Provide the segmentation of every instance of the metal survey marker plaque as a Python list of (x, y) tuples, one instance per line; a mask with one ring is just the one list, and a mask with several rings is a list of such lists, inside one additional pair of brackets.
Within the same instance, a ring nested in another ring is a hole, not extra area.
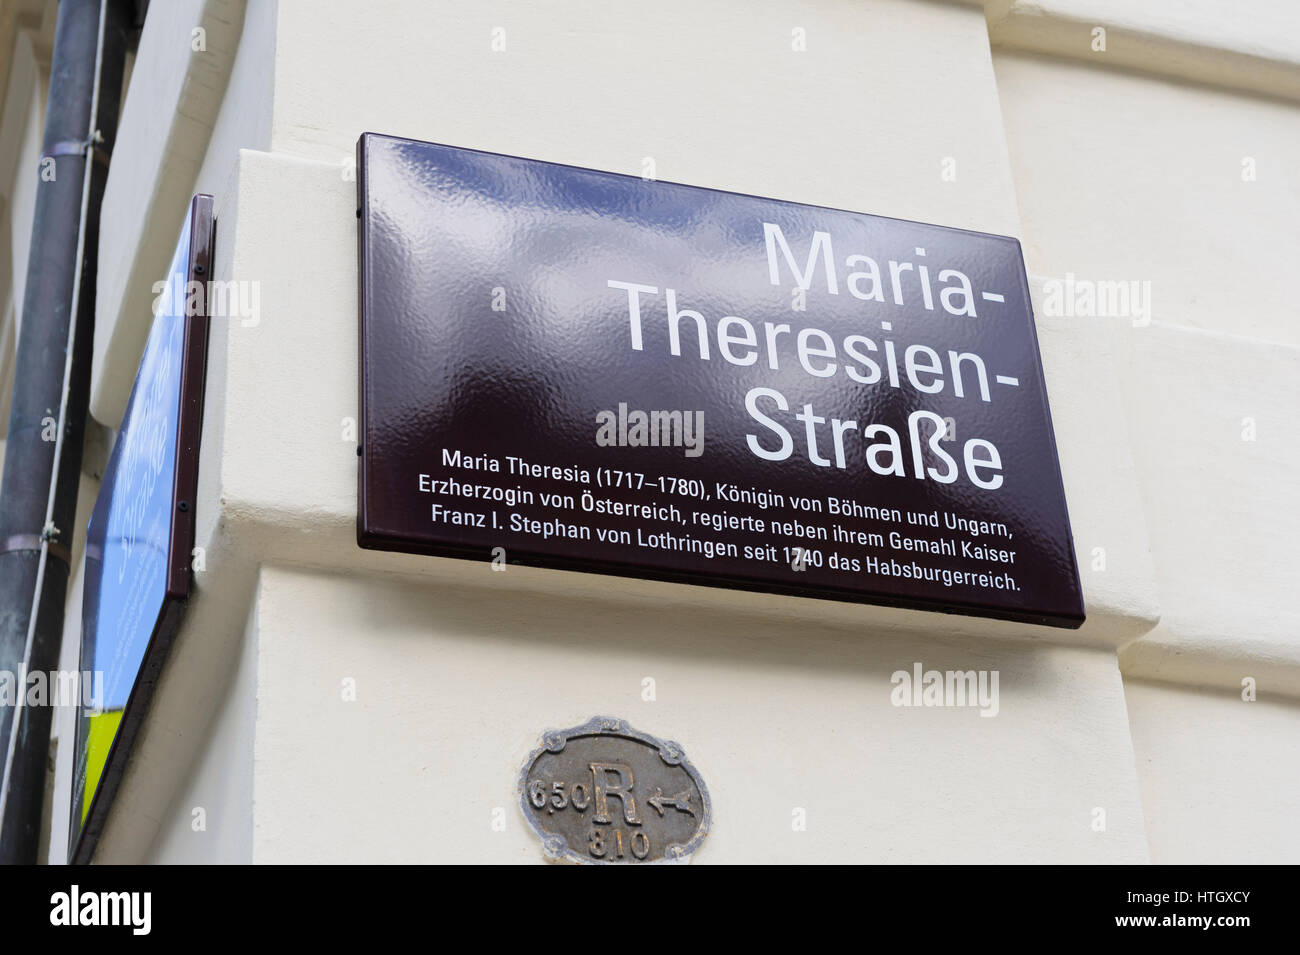
[(530, 754), (519, 780), (521, 808), (550, 861), (590, 864), (686, 862), (707, 835), (711, 819), (708, 791), (679, 744), (633, 730), (624, 719), (596, 717), (579, 727), (544, 733), (542, 747)]

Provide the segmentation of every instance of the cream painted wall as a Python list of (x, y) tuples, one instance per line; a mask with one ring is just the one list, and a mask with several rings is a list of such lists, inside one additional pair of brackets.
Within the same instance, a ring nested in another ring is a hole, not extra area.
[(1293, 697), (1277, 696), (1261, 685), (1256, 702), (1245, 702), (1240, 693), (1128, 680), (1125, 688), (1145, 812), (1152, 861), (1171, 864), (1294, 864), (1300, 856), (1300, 799), (1295, 756), (1300, 718), (1300, 704)]
[[(399, 0), (366, 17), (326, 19), (312, 0), (280, 0), (272, 150), (341, 165), (352, 160), (361, 131), (388, 133), (637, 175), (651, 157), (656, 178), (1014, 235), (1018, 223), (983, 15), (978, 9), (910, 0), (831, 0), (794, 6), (780, 0), (703, 4), (689, 0), (664, 0), (653, 5), (573, 0), (562, 5), (444, 0)], [(957, 180), (941, 180), (941, 163), (950, 156), (957, 162)], [(502, 30), (505, 52), (493, 52), (493, 30)], [(807, 50), (793, 51), (794, 30), (802, 30)]]
[(1061, 58), (1079, 60), (1104, 70), (1132, 69), (1154, 76), (1176, 77), (1200, 84), (1300, 100), (1300, 9), (1292, 0), (1027, 0), (986, 0), (985, 7), (992, 42), (996, 48), (1029, 50)]
[(258, 635), (256, 619), (250, 619), (236, 650), (234, 674), (216, 683), (225, 690), (207, 730), (194, 747), (194, 767), (171, 803), (146, 857), (153, 864), (237, 864), (251, 861), (253, 826), (253, 738), (258, 698), (257, 669)]
[[(1292, 501), (1300, 462), (1300, 321), (1290, 277), (1300, 246), (1294, 224), (1300, 209), (1300, 104), (1073, 62), (998, 51), (995, 61), (1039, 319), (1105, 343), (1115, 373), (1093, 383), (1087, 401), (1123, 407), (1132, 455), (1122, 483), (1139, 491), (1159, 594), (1160, 624), (1120, 649), (1153, 862), (1294, 862), (1300, 855), (1295, 825), (1300, 766), (1289, 756), (1300, 739), (1300, 614), (1291, 603), (1300, 520)], [(1044, 317), (1042, 287), (1069, 274), (1086, 281), (1117, 280), (1150, 283), (1150, 318)], [(1246, 704), (1239, 698), (1244, 680), (1254, 681), (1261, 702)], [(1103, 532), (1094, 541), (1114, 556), (1112, 538)]]
[[(1063, 279), (1068, 271), (1083, 279), (1141, 280), (1151, 282), (1152, 321), (1295, 345), (1300, 344), (1300, 326), (1288, 271), (1300, 248), (1295, 223), (1300, 216), (1300, 105), (1074, 62), (1001, 52), (994, 59), (1024, 226), (1024, 244), (1031, 273)], [(1243, 180), (1246, 160), (1254, 160), (1254, 180)]]
[(153, 284), (165, 278), (201, 165), (209, 153), (211, 131), (221, 106), (242, 30), (245, 0), (172, 0), (149, 9), (122, 111), (118, 138), (102, 204), (102, 217), (114, 227), (100, 232), (99, 259), (102, 275), (96, 297), (96, 329), (90, 403), (91, 414), (110, 427), (118, 427), (126, 407), (135, 365), (147, 339), (152, 316)]
[[(1161, 626), (1124, 649), (1126, 673), (1236, 687), (1245, 660), (1283, 691), (1300, 696), (1300, 612), (1281, 599), (1291, 578), (1300, 518), (1290, 501), (1300, 463), (1300, 322), (1288, 276), (1300, 246), (1293, 224), (1300, 215), (1300, 105), (1016, 54), (995, 57), (1024, 224), (1026, 260), (1037, 285), (1074, 275), (1078, 281), (1135, 281), (1149, 284), (1150, 314), (1130, 317), (1062, 317), (1053, 321), (1106, 337), (1115, 355), (1119, 399), (1125, 413), (1160, 594)], [(1254, 159), (1256, 178), (1243, 180), (1242, 157)]]
[[(1121, 682), (1113, 655), (1104, 651), (945, 639), (940, 628), (928, 639), (881, 637), (851, 625), (796, 631), (764, 614), (529, 594), (483, 565), (479, 586), (446, 587), (411, 581), (264, 567), (258, 591), (259, 696), (254, 760), (254, 862), (542, 862), (541, 853), (519, 810), (515, 779), (543, 729), (576, 725), (597, 714), (618, 714), (634, 726), (681, 742), (710, 789), (715, 822), (698, 862), (1145, 862), (1147, 854)], [(1000, 710), (992, 719), (973, 709), (902, 708), (892, 705), (890, 675), (917, 662), (936, 669), (997, 669), (1000, 676)], [(792, 829), (792, 812), (806, 810), (807, 831)], [(1105, 809), (1106, 831), (1093, 830), (1095, 808)], [(655, 700), (642, 699), (645, 678), (655, 680)], [(496, 808), (504, 808), (504, 831), (491, 827)], [(355, 681), (356, 701), (345, 700), (344, 680)]]

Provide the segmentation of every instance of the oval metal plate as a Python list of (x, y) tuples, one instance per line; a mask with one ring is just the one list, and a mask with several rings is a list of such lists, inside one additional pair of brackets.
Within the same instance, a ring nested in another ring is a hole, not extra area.
[(543, 734), (543, 745), (530, 755), (519, 778), (520, 805), (526, 818), (541, 841), (549, 860), (583, 864), (681, 863), (687, 861), (706, 836), (712, 817), (707, 788), (679, 744), (633, 730), (624, 719), (596, 716), (582, 726)]

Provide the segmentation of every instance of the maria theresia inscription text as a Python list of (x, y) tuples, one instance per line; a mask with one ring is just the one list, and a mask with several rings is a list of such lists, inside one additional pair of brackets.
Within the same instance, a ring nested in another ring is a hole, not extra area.
[[(451, 477), (418, 476), (419, 490), (442, 498), (430, 504), (430, 521), (454, 526), (492, 529), (547, 541), (554, 539), (597, 541), (625, 547), (699, 555), (707, 560), (726, 559), (783, 564), (798, 572), (812, 566), (855, 575), (870, 574), (936, 582), (944, 587), (965, 586), (1018, 590), (1012, 568), (1017, 557), (1008, 525), (946, 511), (913, 512), (836, 497), (788, 496), (780, 492), (714, 481), (710, 488), (698, 480), (617, 470), (536, 466), (517, 458), (507, 458), (504, 472), (522, 479), (511, 488), (455, 476), (465, 470), (503, 474), (502, 461), (443, 447), (441, 460)], [(929, 556), (958, 558), (984, 564), (981, 570), (963, 570), (934, 565)], [(602, 516), (634, 517), (642, 524), (631, 531), (600, 525)], [(618, 499), (620, 489), (659, 495), (641, 503)], [(528, 517), (525, 507), (546, 517)]]

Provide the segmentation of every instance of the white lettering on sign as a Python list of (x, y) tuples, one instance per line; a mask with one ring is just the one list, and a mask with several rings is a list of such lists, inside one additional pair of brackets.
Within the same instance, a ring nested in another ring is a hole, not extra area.
[[(647, 322), (665, 322), (670, 355), (745, 367), (758, 365), (774, 372), (794, 369), (819, 380), (842, 375), (858, 385), (913, 389), (918, 393), (991, 403), (1000, 387), (1019, 388), (1019, 376), (991, 373), (984, 358), (975, 352), (940, 349), (927, 343), (900, 344), (892, 335), (892, 322), (880, 321), (881, 333), (836, 336), (814, 325), (794, 330), (789, 323), (755, 322), (734, 314), (712, 318), (684, 303), (678, 290), (621, 279), (608, 279), (606, 287), (625, 292), (630, 348), (644, 352)], [(993, 491), (1003, 486), (1002, 459), (995, 443), (975, 435), (951, 452), (940, 444), (948, 435), (947, 420), (931, 410), (912, 411), (903, 434), (888, 425), (832, 416), (806, 402), (794, 409), (782, 390), (754, 386), (744, 396), (745, 409), (758, 428), (746, 436), (749, 450), (764, 461), (784, 461), (799, 451), (815, 466), (848, 469), (851, 461), (862, 462), (875, 474), (950, 484), (962, 480), (979, 489)], [(841, 287), (856, 299), (942, 311), (965, 320), (979, 318), (972, 279), (957, 268), (940, 268), (932, 279), (924, 248), (914, 248), (915, 261), (889, 259), (883, 265), (863, 253), (846, 256), (842, 283), (830, 232), (815, 231), (805, 244), (791, 243), (779, 225), (764, 222), (768, 280), (779, 287), (791, 278), (800, 290), (824, 287), (828, 295), (841, 295)], [(982, 301), (1005, 303), (1001, 292), (980, 291)]]

